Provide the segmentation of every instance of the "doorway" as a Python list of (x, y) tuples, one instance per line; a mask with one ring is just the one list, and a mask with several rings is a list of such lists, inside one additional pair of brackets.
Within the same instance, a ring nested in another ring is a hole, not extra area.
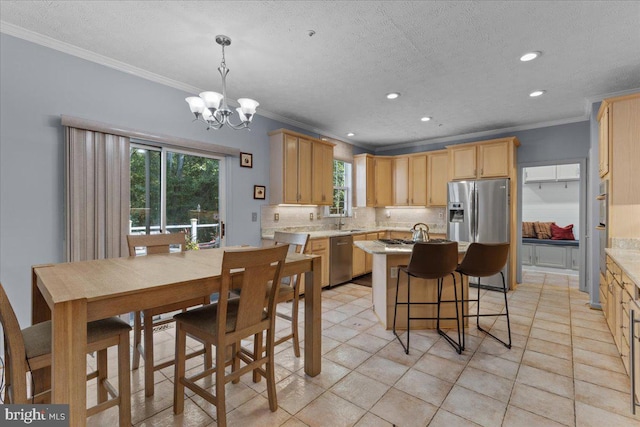
[[(523, 275), (522, 271), (563, 274), (577, 276), (578, 288), (583, 291), (588, 292), (586, 276), (586, 245), (589, 236), (586, 230), (586, 158), (563, 162), (542, 162), (519, 165), (520, 182), (518, 208), (519, 224), (519, 255), (517, 271), (517, 281), (522, 282)], [(550, 235), (553, 228), (554, 236)]]

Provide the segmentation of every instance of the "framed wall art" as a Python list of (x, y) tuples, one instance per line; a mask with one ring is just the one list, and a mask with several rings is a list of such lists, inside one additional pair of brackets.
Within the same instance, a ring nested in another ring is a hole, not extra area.
[(254, 185), (254, 193), (253, 198), (256, 199), (265, 199), (266, 195), (266, 187), (264, 186), (258, 185)]
[(250, 153), (242, 153), (241, 151), (240, 156), (240, 165), (241, 167), (245, 167), (252, 168), (253, 164), (252, 154)]

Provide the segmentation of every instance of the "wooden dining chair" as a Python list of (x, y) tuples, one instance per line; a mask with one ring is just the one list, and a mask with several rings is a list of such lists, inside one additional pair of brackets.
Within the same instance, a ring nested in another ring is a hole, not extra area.
[[(47, 321), (36, 324), (21, 330), (17, 318), (4, 289), (0, 283), (0, 321), (4, 334), (5, 365), (4, 370), (6, 388), (5, 393), (5, 403), (17, 404), (44, 403), (51, 403), (51, 389), (34, 395), (35, 384), (31, 383), (31, 393), (28, 394), (27, 373), (52, 366), (52, 321)], [(87, 375), (87, 381), (97, 378), (97, 405), (87, 409), (87, 417), (119, 404), (119, 426), (131, 426), (131, 402), (129, 364), (129, 332), (131, 328), (128, 324), (117, 317), (112, 317), (87, 323), (87, 353), (97, 352), (97, 370)], [(118, 391), (108, 382), (107, 348), (118, 345)], [(84, 366), (76, 368), (86, 370)]]
[[(280, 284), (276, 298), (277, 305), (284, 302), (292, 301), (292, 308), (291, 315), (276, 311), (276, 315), (291, 322), (291, 332), (275, 341), (276, 346), (291, 339), (293, 340), (293, 347), (295, 356), (300, 358), (298, 318), (299, 318), (300, 274), (283, 278)], [(301, 254), (306, 250), (310, 234), (304, 233), (275, 232), (274, 241), (277, 244), (289, 244), (289, 251)]]
[[(138, 369), (140, 358), (144, 359), (145, 396), (150, 396), (154, 395), (154, 372), (174, 364), (174, 359), (156, 364), (154, 358), (153, 328), (162, 325), (174, 322), (173, 317), (154, 322), (153, 317), (159, 315), (181, 310), (196, 306), (209, 304), (210, 296), (205, 296), (185, 301), (181, 301), (166, 305), (134, 313), (134, 347), (132, 369)], [(180, 251), (185, 251), (186, 237), (184, 232), (168, 234), (138, 235), (127, 235), (127, 239), (130, 256), (137, 256), (136, 248), (146, 248), (146, 255), (169, 253), (171, 245), (180, 247)], [(205, 362), (209, 368), (212, 363), (211, 352), (203, 349), (191, 353), (186, 357), (190, 358), (205, 354)], [(144, 334), (144, 346), (141, 339)]]
[[(181, 414), (184, 409), (184, 388), (186, 387), (216, 406), (218, 427), (226, 426), (225, 383), (239, 381), (240, 376), (250, 371), (257, 372), (266, 379), (270, 411), (275, 412), (278, 408), (275, 383), (274, 352), (275, 315), (277, 287), (271, 285), (266, 308), (265, 298), (270, 282), (279, 284), (289, 245), (279, 245), (274, 247), (225, 251), (222, 262), (219, 300), (213, 304), (176, 315), (176, 358), (174, 381), (174, 414)], [(185, 377), (186, 347), (187, 335), (209, 346), (215, 346), (215, 366), (204, 370), (189, 377)], [(215, 385), (212, 393), (195, 382), (213, 375), (215, 379)], [(254, 351), (245, 351), (240, 347), (241, 340), (254, 336)], [(263, 351), (260, 337), (266, 331), (266, 345)], [(230, 289), (240, 288), (239, 294), (230, 298)], [(226, 372), (226, 366), (232, 366), (231, 372)], [(240, 361), (244, 362), (241, 368)]]

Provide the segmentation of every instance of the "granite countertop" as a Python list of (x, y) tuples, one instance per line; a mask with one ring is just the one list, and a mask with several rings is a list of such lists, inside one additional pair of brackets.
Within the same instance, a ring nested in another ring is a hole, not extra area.
[[(356, 241), (354, 244), (368, 253), (375, 254), (397, 255), (398, 254), (410, 254), (413, 249), (412, 245), (385, 246), (385, 245), (376, 241)], [(461, 254), (465, 254), (470, 243), (468, 242), (458, 242), (458, 252)]]
[(606, 248), (605, 251), (628, 276), (634, 282), (636, 286), (640, 287), (640, 249), (630, 249)]
[[(311, 239), (318, 238), (322, 238), (347, 235), (353, 235), (389, 231), (402, 231), (411, 232), (407, 228), (401, 227), (377, 227), (375, 228), (350, 228), (343, 230), (326, 230), (308, 231), (300, 230), (294, 232), (305, 232), (309, 234)], [(435, 229), (430, 231), (429, 233), (435, 235), (446, 235), (446, 230)], [(273, 233), (262, 233), (262, 239), (271, 240), (275, 237)]]

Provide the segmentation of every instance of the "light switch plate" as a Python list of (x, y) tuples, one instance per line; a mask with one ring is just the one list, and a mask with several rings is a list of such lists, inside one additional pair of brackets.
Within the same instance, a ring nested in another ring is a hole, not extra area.
[(257, 212), (252, 212), (252, 222), (257, 222)]
[(397, 278), (398, 276), (398, 267), (391, 267), (390, 272), (390, 278)]

